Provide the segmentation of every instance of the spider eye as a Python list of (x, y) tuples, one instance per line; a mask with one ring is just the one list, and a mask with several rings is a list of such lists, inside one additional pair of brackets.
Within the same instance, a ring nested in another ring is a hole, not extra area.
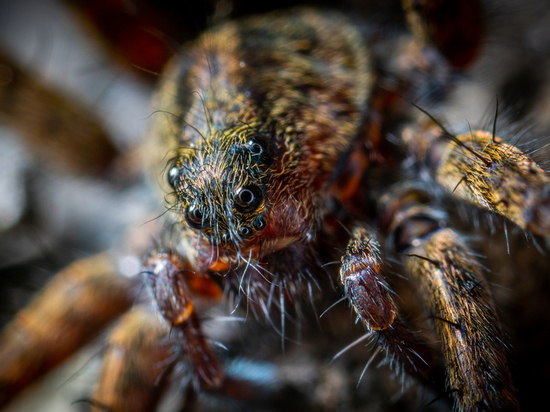
[(185, 218), (187, 223), (191, 228), (196, 229), (204, 229), (207, 225), (206, 217), (200, 209), (194, 205), (188, 207), (185, 213)]
[(237, 207), (241, 212), (251, 211), (255, 209), (259, 206), (261, 202), (263, 197), (261, 189), (259, 187), (251, 185), (238, 188), (234, 200)]
[(248, 142), (249, 151), (250, 151), (252, 155), (257, 156), (262, 154), (264, 150), (262, 145), (259, 143), (253, 140), (252, 140)]
[(178, 166), (174, 166), (169, 169), (168, 174), (168, 182), (173, 189), (177, 188), (176, 187), (180, 172), (180, 170)]
[(244, 237), (245, 237), (249, 236), (252, 232), (251, 228), (248, 226), (244, 226), (239, 229), (239, 234)]
[(259, 231), (265, 228), (266, 224), (264, 218), (260, 216), (253, 222), (253, 226), (255, 230)]

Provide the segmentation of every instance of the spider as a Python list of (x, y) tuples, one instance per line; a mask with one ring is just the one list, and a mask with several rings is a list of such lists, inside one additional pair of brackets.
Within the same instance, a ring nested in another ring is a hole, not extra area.
[[(268, 375), (272, 364), (245, 360), (232, 354), (237, 340), (260, 360), (273, 358), (273, 339), (279, 351), (295, 344), (288, 329), (293, 328), (322, 352), (327, 347), (307, 323), (318, 316), (318, 307), (330, 307), (324, 336), (355, 344), (372, 340), (372, 349), (361, 348), (367, 365), (381, 353), (396, 375), (413, 377), (434, 393), (453, 399), (457, 410), (516, 410), (518, 406), (507, 362), (506, 336), (501, 330), (484, 269), (468, 240), (453, 226), (460, 224), (448, 214), (463, 200), (505, 216), (521, 228), (547, 238), (547, 176), (534, 161), (496, 135), (496, 123), (489, 132), (473, 128), (456, 134), (411, 99), (436, 108), (454, 87), (453, 71), (441, 56), (421, 49), (417, 40), (406, 36), (387, 36), (374, 26), (370, 30), (339, 13), (297, 9), (238, 20), (208, 31), (173, 60), (161, 78), (162, 85), (154, 104), (154, 123), (145, 150), (155, 184), (162, 185), (169, 212), (159, 244), (142, 259), (145, 293), (133, 279), (112, 275), (120, 270), (103, 254), (76, 262), (60, 273), (4, 333), (3, 350), (16, 367), (3, 369), (20, 377), (2, 380), (6, 395), (21, 388), (68, 355), (133, 304), (108, 337), (98, 386), (86, 400), (93, 410), (153, 410), (162, 392), (175, 381), (176, 392), (185, 392), (185, 408), (199, 407), (204, 402), (222, 402), (225, 409), (264, 403), (276, 408), (286, 406), (280, 377), (263, 384), (258, 374)], [(228, 352), (214, 350), (207, 337), (217, 334), (207, 323), (208, 305), (221, 302), (227, 313), (243, 315), (244, 327), (223, 326), (219, 339)], [(398, 298), (415, 284), (434, 330), (410, 317)], [(335, 303), (342, 294), (367, 332), (355, 341), (349, 337), (362, 331), (341, 333), (343, 320), (353, 322)], [(42, 338), (17, 358), (7, 349), (20, 347), (18, 333), (26, 328)], [(258, 337), (258, 323), (270, 325), (264, 339)], [(410, 277), (408, 281), (391, 280), (391, 271)], [(330, 398), (317, 394), (315, 400), (330, 408)], [(355, 347), (337, 355), (337, 361), (359, 350)], [(228, 328), (247, 332), (233, 339)], [(384, 260), (398, 259), (390, 269)], [(252, 380), (243, 369), (257, 373)]]

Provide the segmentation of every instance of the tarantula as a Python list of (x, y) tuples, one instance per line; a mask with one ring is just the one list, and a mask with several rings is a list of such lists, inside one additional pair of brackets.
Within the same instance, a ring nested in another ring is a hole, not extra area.
[[(431, 113), (454, 90), (456, 69), (467, 66), (475, 57), (481, 36), (478, 21), (470, 21), (464, 33), (441, 20), (434, 30), (432, 9), (403, 2), (416, 37), (389, 35), (374, 24), (366, 26), (340, 13), (301, 8), (245, 18), (209, 30), (179, 53), (164, 71), (154, 105), (153, 124), (143, 152), (155, 186), (161, 186), (168, 208), (155, 250), (147, 252), (141, 263), (145, 292), (136, 279), (119, 276), (119, 258), (102, 254), (75, 262), (56, 276), (25, 310), (21, 311), (0, 336), (0, 403), (7, 403), (16, 393), (69, 356), (114, 319), (121, 317), (108, 338), (98, 385), (86, 401), (93, 410), (154, 410), (173, 380), (185, 387), (185, 408), (191, 408), (202, 394), (229, 402), (222, 406), (278, 404), (281, 393), (276, 377), (266, 384), (232, 365), (232, 356), (214, 350), (203, 327), (209, 306), (220, 303), (232, 314), (254, 315), (247, 323), (267, 323), (280, 335), (283, 348), (288, 345), (289, 325), (310, 332), (303, 324), (317, 314), (317, 307), (332, 307), (342, 294), (367, 332), (345, 349), (369, 339), (374, 343), (366, 366), (382, 352), (396, 374), (411, 377), (439, 396), (452, 398), (455, 410), (519, 410), (507, 359), (506, 336), (502, 331), (484, 269), (467, 238), (452, 227), (456, 223), (446, 208), (466, 202), (504, 217), (522, 229), (544, 239), (550, 235), (550, 189), (548, 176), (529, 156), (497, 136), (496, 119), (490, 131), (471, 129), (456, 134)], [(403, 289), (389, 271), (405, 274), (415, 287), (433, 328), (411, 320), (395, 295)], [(420, 41), (421, 34), (438, 42), (440, 55)], [(476, 13), (476, 1), (463, 5), (467, 18)], [(400, 259), (400, 264), (389, 269), (385, 259)], [(257, 342), (254, 351), (261, 353), (263, 346)], [(220, 336), (222, 345), (233, 339)], [(337, 335), (334, 324), (327, 335)]]

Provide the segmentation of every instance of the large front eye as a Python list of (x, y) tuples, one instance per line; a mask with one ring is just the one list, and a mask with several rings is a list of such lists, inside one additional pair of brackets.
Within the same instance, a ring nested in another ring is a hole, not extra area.
[(191, 228), (196, 229), (204, 229), (207, 225), (206, 217), (200, 209), (194, 205), (188, 207), (185, 213), (185, 217), (186, 221)]
[(252, 185), (248, 185), (237, 189), (236, 194), (234, 200), (236, 205), (239, 210), (244, 212), (249, 211), (253, 211), (261, 204), (263, 197), (262, 191), (259, 187)]

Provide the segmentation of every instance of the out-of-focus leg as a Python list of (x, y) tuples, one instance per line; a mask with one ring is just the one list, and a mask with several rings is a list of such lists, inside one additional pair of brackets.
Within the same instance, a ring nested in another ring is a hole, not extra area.
[(135, 299), (137, 280), (118, 275), (115, 263), (108, 255), (102, 254), (75, 262), (55, 276), (27, 307), (17, 314), (15, 319), (0, 333), (0, 407), (6, 404), (20, 391), (47, 372), (59, 364), (93, 338), (110, 322), (130, 307)]
[(162, 394), (176, 358), (173, 346), (168, 336), (169, 330), (158, 317), (141, 307), (137, 307), (122, 318), (112, 332), (108, 340), (101, 373), (97, 387), (91, 399), (92, 410), (104, 410), (120, 412), (140, 412), (153, 411)]

